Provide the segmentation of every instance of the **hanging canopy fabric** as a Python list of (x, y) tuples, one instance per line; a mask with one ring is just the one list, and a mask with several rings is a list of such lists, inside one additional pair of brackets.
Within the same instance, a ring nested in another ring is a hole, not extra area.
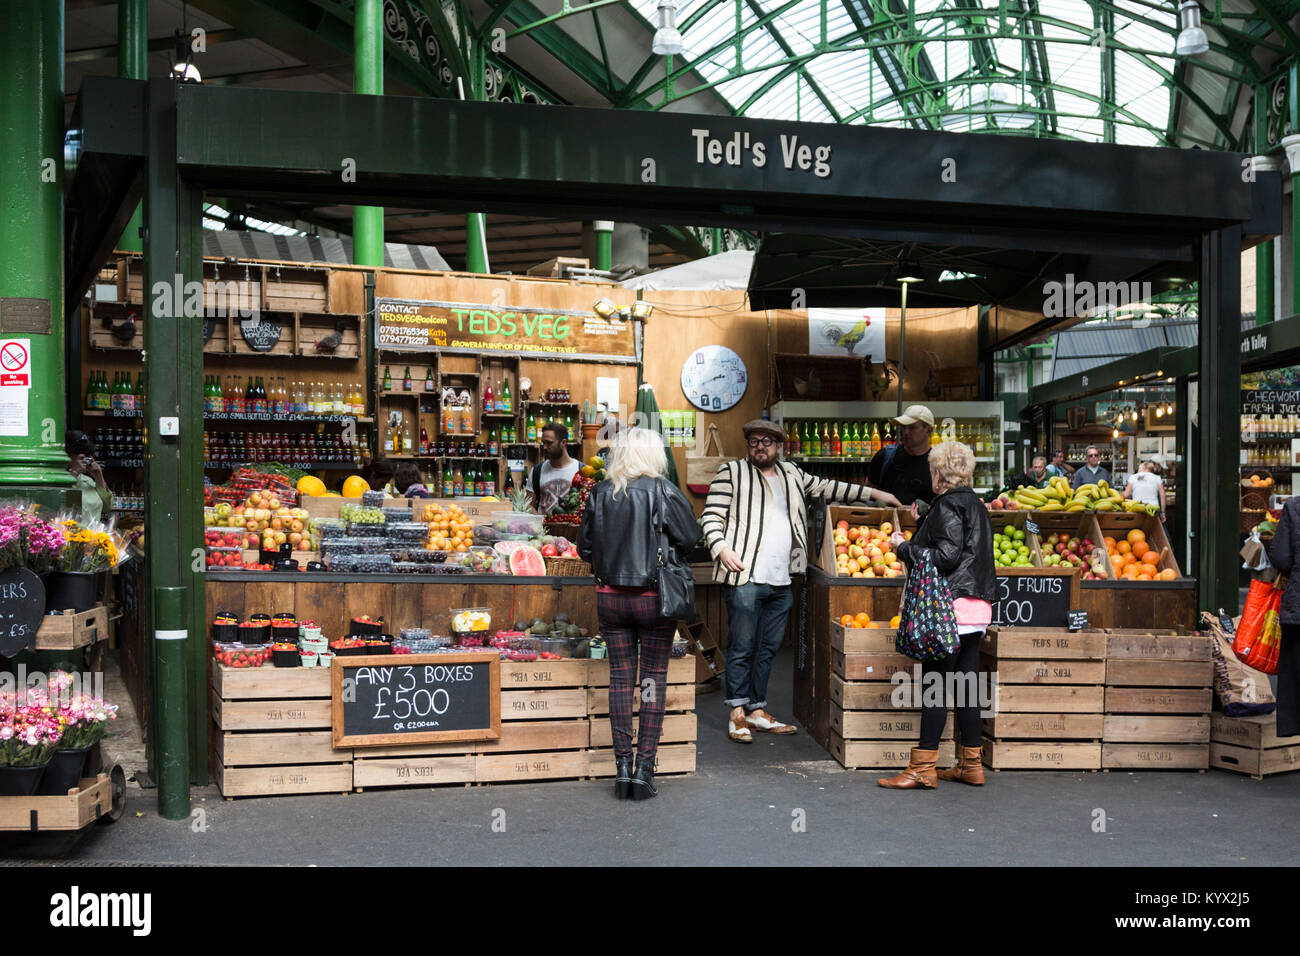
[[(659, 407), (652, 386), (648, 384), (644, 384), (639, 387), (635, 410), (639, 417), (635, 420), (644, 427), (649, 427), (657, 425), (659, 421)], [(670, 448), (666, 448), (667, 454), (667, 470), (665, 477), (673, 483), (681, 487), (673, 456)], [(658, 431), (662, 439), (662, 429)]]
[(688, 290), (745, 290), (748, 286), (754, 260), (754, 252), (749, 250), (733, 250), (631, 278), (621, 283), (622, 288), (649, 290), (683, 289)]

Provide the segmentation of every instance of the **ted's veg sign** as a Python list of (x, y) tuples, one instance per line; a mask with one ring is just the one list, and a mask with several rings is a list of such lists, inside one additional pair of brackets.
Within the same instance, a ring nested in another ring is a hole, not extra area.
[(496, 351), (543, 358), (565, 357), (627, 362), (635, 360), (633, 322), (586, 313), (529, 307), (485, 306), (481, 304), (376, 298), (375, 346), (383, 350), (443, 351), (481, 354)]

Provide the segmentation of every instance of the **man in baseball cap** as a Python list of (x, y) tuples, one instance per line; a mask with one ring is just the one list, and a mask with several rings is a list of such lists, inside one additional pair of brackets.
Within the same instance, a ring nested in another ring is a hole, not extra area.
[(724, 703), (730, 708), (729, 737), (739, 743), (752, 743), (752, 733), (791, 734), (796, 730), (767, 713), (766, 693), (773, 658), (780, 647), (792, 602), (791, 574), (805, 571), (809, 550), (804, 499), (807, 494), (837, 503), (899, 505), (895, 496), (859, 485), (819, 478), (780, 458), (786, 434), (778, 423), (758, 418), (743, 425), (749, 457), (724, 463), (711, 483), (701, 523), (714, 563), (714, 581), (723, 584), (729, 614)]
[(928, 407), (918, 404), (908, 406), (901, 415), (893, 419), (899, 426), (899, 443), (885, 447), (873, 457), (868, 467), (867, 480), (869, 485), (891, 493), (905, 506), (920, 500), (928, 504), (935, 498), (928, 462), (930, 438), (934, 428), (934, 415)]

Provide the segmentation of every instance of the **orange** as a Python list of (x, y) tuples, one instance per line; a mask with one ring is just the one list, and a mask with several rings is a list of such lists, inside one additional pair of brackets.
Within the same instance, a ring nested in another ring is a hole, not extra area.
[(864, 612), (859, 612), (855, 617), (854, 622), (856, 627), (862, 628), (866, 628), (870, 626), (870, 616)]
[(1177, 578), (1176, 572), (1171, 568), (1167, 568), (1160, 571), (1157, 576), (1159, 580), (1173, 580)]
[(890, 619), (889, 624), (889, 628), (896, 628), (900, 626), (901, 619), (901, 615), (895, 615)]
[(1149, 549), (1146, 554), (1142, 557), (1142, 563), (1154, 569), (1158, 566), (1159, 557), (1157, 553)]
[(1147, 581), (1155, 580), (1155, 575), (1149, 572), (1143, 572), (1139, 574), (1138, 573), (1137, 578), (1141, 580), (1149, 580)]
[(1117, 543), (1116, 550), (1120, 555), (1126, 555), (1130, 553), (1131, 547), (1129, 541), (1123, 540)]
[(1143, 540), (1132, 542), (1131, 549), (1132, 553), (1141, 559), (1150, 549), (1146, 542)]
[(850, 614), (843, 614), (840, 619), (840, 624), (845, 627), (849, 627), (853, 626), (854, 616)]
[(1145, 534), (1141, 529), (1135, 528), (1128, 532), (1127, 541), (1131, 543), (1138, 541), (1145, 541)]
[(1112, 537), (1107, 536), (1103, 538), (1103, 542), (1107, 550), (1114, 552), (1116, 545), (1116, 540)]

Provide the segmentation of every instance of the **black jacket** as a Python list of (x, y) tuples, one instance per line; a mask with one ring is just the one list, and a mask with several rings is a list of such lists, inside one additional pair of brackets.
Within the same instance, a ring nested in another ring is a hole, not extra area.
[(581, 558), (592, 563), (594, 575), (598, 583), (614, 586), (653, 588), (657, 586), (657, 538), (653, 528), (653, 508), (657, 498), (661, 499), (663, 512), (661, 518), (670, 544), (680, 556), (686, 554), (699, 538), (700, 534), (693, 510), (677, 487), (665, 479), (644, 477), (631, 480), (622, 493), (615, 497), (612, 484), (606, 480), (598, 483), (592, 491), (583, 515), (577, 545)]
[(996, 571), (994, 559), (991, 521), (982, 500), (969, 488), (964, 486), (951, 489), (936, 498), (911, 540), (900, 544), (896, 552), (901, 560), (909, 564), (914, 560), (914, 548), (930, 548), (936, 568), (947, 577), (953, 598), (968, 597), (993, 602), (996, 596)]
[(1288, 576), (1288, 584), (1283, 594), (1279, 615), (1280, 623), (1287, 625), (1300, 625), (1300, 583), (1293, 584), (1291, 580), (1300, 556), (1300, 498), (1292, 498), (1285, 503), (1273, 538), (1268, 547), (1269, 559), (1280, 573)]

